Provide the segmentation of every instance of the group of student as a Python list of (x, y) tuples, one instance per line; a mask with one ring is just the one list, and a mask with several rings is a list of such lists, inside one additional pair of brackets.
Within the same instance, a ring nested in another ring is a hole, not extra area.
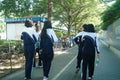
[[(93, 80), (94, 71), (95, 57), (97, 56), (97, 58), (100, 58), (100, 53), (98, 39), (97, 34), (95, 32), (94, 25), (92, 24), (84, 24), (82, 27), (83, 30), (77, 34), (75, 38), (74, 39), (75, 42), (78, 46), (78, 51), (77, 60), (76, 73), (78, 73), (81, 67), (81, 61), (82, 63), (82, 69), (81, 76), (82, 80)], [(87, 71), (88, 73), (88, 79), (87, 76)], [(96, 54), (97, 51), (97, 55)]]
[[(38, 53), (39, 59), (38, 67), (39, 66), (43, 65), (43, 80), (48, 80), (49, 76), (49, 72), (51, 67), (51, 65), (54, 55), (54, 42), (57, 42), (58, 40), (58, 39), (53, 29), (52, 30), (52, 25), (50, 21), (45, 21), (44, 24), (43, 28), (41, 32), (38, 31), (38, 23), (35, 24), (36, 28), (36, 30), (32, 27), (33, 25), (33, 21), (31, 20), (26, 20), (25, 23), (25, 27), (26, 27), (24, 31), (23, 31), (21, 35), (21, 39), (23, 40), (24, 46), (25, 65), (25, 76), (24, 80), (31, 80), (31, 76), (32, 68), (33, 67), (37, 66), (35, 64), (35, 56), (37, 52)], [(92, 80), (94, 72), (95, 54), (97, 50), (97, 56), (99, 59), (100, 55), (100, 52), (98, 42), (98, 38), (96, 34), (94, 29), (94, 25), (92, 24), (85, 24), (82, 26), (83, 30), (79, 33), (78, 33), (74, 39), (74, 40), (78, 46), (78, 53), (77, 60), (76, 73), (78, 73), (81, 67), (81, 60), (82, 62), (82, 80), (87, 80), (87, 66), (88, 68), (88, 80)], [(35, 45), (38, 41), (40, 42), (40, 46), (38, 50), (36, 50)], [(42, 60), (42, 64), (41, 62)]]
[[(43, 28), (40, 34), (39, 33), (37, 30), (38, 26), (37, 28), (37, 23), (35, 24), (36, 28), (36, 32), (35, 29), (31, 26), (33, 26), (33, 21), (31, 20), (26, 20), (25, 23), (25, 27), (26, 27), (24, 31), (23, 31), (21, 35), (21, 39), (23, 40), (24, 48), (25, 64), (25, 76), (24, 80), (31, 80), (31, 77), (32, 67), (35, 67), (36, 66), (35, 59), (36, 52), (38, 53), (39, 57), (39, 61), (38, 65), (40, 66), (43, 65), (43, 80), (48, 80), (49, 75), (48, 77), (48, 75), (51, 67), (51, 63), (53, 59), (54, 55), (54, 53), (53, 42), (57, 42), (58, 40), (56, 35), (55, 34), (54, 30), (52, 29), (52, 25), (50, 21), (45, 21), (44, 24)], [(39, 41), (40, 41), (40, 45), (39, 50), (36, 50), (35, 44)], [(41, 63), (42, 60), (42, 65)]]

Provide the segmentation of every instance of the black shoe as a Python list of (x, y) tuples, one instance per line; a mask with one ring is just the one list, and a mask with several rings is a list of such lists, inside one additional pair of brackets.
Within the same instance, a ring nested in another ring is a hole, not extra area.
[(76, 73), (77, 74), (80, 70), (80, 68), (76, 68), (75, 74)]
[(77, 64), (76, 68), (80, 68), (79, 64), (78, 66)]

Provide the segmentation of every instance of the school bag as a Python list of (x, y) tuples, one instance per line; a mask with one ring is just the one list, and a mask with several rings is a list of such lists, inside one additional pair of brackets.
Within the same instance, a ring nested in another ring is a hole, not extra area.
[(82, 49), (83, 53), (89, 54), (90, 53), (95, 53), (96, 43), (96, 37), (95, 40), (91, 37), (87, 35), (85, 35), (84, 37), (83, 35), (82, 42)]

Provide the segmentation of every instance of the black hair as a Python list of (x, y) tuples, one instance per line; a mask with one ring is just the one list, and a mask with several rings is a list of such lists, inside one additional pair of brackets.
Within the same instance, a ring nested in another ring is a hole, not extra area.
[(95, 32), (94, 25), (92, 24), (88, 24), (88, 32)]
[(37, 23), (36, 22), (35, 27), (36, 32), (39, 32), (39, 27)]
[(30, 20), (26, 20), (25, 22), (25, 26), (28, 27), (32, 27), (33, 25), (31, 21)]
[(85, 32), (95, 32), (94, 25), (92, 24), (85, 24), (81, 27), (83, 27)]
[(52, 25), (50, 21), (45, 21), (44, 24), (44, 28), (48, 29), (46, 28), (52, 28)]
[(45, 37), (47, 34), (47, 33), (46, 29), (51, 28), (52, 28), (52, 25), (50, 21), (45, 21), (44, 24), (41, 34), (41, 36)]
[(89, 31), (88, 30), (88, 25), (87, 24), (83, 24), (83, 26), (81, 27), (83, 27), (85, 32)]

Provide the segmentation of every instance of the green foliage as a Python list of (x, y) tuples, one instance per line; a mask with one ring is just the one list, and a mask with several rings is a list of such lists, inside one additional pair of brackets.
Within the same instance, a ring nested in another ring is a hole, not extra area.
[(31, 0), (2, 0), (4, 1), (0, 1), (1, 2), (0, 7), (0, 11), (3, 12), (3, 15), (8, 18), (11, 17), (24, 17), (34, 15), (41, 15), (42, 13), (46, 13), (47, 11), (47, 0), (32, 0), (35, 2), (31, 2)]
[(46, 14), (48, 10), (48, 0), (34, 0), (33, 11), (33, 15), (37, 15)]
[(3, 32), (5, 32), (5, 25), (3, 21), (1, 19), (0, 22), (0, 33)]
[(119, 3), (120, 5), (120, 0), (117, 0), (113, 5), (107, 8), (108, 9), (104, 11), (102, 18), (103, 22), (102, 25), (102, 29), (105, 30), (106, 30), (109, 25), (110, 25), (119, 18), (120, 18), (120, 7)]
[(101, 3), (108, 3), (112, 1), (116, 1), (114, 0), (100, 0)]
[(3, 53), (8, 53), (9, 51), (9, 47), (12, 52), (13, 50), (13, 54), (18, 54), (23, 53), (23, 49), (22, 42), (20, 41), (12, 41), (4, 40), (0, 40), (0, 51), (1, 55)]
[(0, 44), (1, 46), (4, 42), (4, 40), (0, 40)]
[[(61, 24), (68, 29), (68, 35), (72, 34), (70, 33), (71, 29), (75, 30), (80, 28), (82, 24), (87, 23), (94, 23), (98, 25), (100, 22), (99, 15), (100, 11), (97, 7), (98, 4), (99, 6), (99, 0), (52, 0), (53, 4), (52, 11), (52, 20), (55, 20), (60, 21)], [(42, 17), (47, 15), (48, 11), (48, 0), (33, 0), (32, 4), (31, 1), (30, 3), (31, 0), (3, 0), (2, 2), (1, 0), (0, 8), (0, 12), (1, 10), (4, 14), (4, 16), (8, 18), (9, 17), (22, 17), (38, 15), (42, 16)], [(32, 6), (32, 8), (31, 9), (31, 4)]]
[(93, 0), (88, 0), (90, 1), (86, 0), (57, 0), (57, 1), (55, 0), (54, 3), (56, 7), (54, 7), (54, 10), (53, 15), (55, 20), (59, 20), (61, 23), (62, 24), (68, 29), (68, 34), (71, 30), (71, 29), (73, 30), (80, 29), (81, 25), (85, 24), (86, 23), (94, 23), (95, 25), (99, 25), (101, 21), (100, 20), (100, 14), (102, 9), (99, 9), (97, 6), (99, 5), (99, 1)]
[[(74, 30), (78, 29), (79, 30), (83, 24), (88, 23), (92, 23), (96, 25), (99, 25), (101, 23), (100, 14), (103, 10), (103, 8), (102, 7), (98, 7), (99, 3), (100, 5), (99, 1), (93, 0), (88, 0), (90, 1), (86, 0), (68, 0), (70, 1), (66, 0), (68, 1), (64, 0), (59, 0), (61, 1), (57, 0), (59, 1), (54, 0), (56, 1), (54, 3), (56, 7), (54, 7), (54, 11), (56, 12), (53, 12), (53, 15), (55, 20), (59, 20), (61, 23), (62, 24), (68, 28), (66, 29), (70, 29)], [(58, 3), (55, 3), (56, 2)]]
[(59, 32), (56, 32), (57, 37), (63, 37), (63, 33)]

